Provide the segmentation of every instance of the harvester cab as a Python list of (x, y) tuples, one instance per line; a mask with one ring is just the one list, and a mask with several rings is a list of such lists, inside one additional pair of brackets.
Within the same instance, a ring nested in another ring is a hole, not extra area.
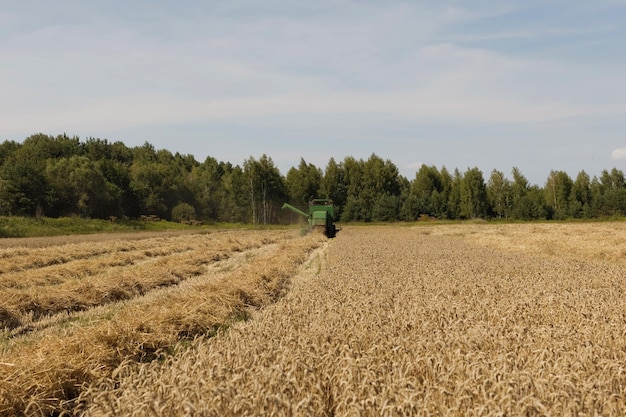
[(323, 199), (314, 199), (309, 202), (308, 209), (308, 214), (301, 210), (287, 203), (282, 206), (283, 209), (286, 208), (301, 215), (307, 219), (309, 229), (322, 231), (327, 237), (334, 238), (338, 229), (334, 223), (335, 221), (335, 211), (331, 200)]

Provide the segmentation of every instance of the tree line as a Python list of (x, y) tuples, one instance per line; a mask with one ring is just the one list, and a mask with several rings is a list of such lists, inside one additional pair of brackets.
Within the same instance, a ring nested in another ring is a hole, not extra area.
[(76, 216), (92, 218), (139, 218), (143, 216), (179, 221), (190, 220), (265, 224), (295, 222), (293, 213), (280, 209), (284, 201), (303, 208), (312, 198), (330, 198), (334, 203), (340, 221), (413, 221), (421, 219), (476, 219), (541, 220), (577, 218), (584, 219), (626, 215), (626, 180), (623, 172), (615, 168), (592, 178), (583, 170), (573, 179), (564, 171), (551, 171), (543, 187), (531, 184), (517, 168), (512, 169), (511, 178), (495, 169), (487, 177), (476, 167), (461, 171), (422, 165), (412, 179), (404, 178), (393, 163), (373, 154), (367, 160), (348, 157), (341, 161), (330, 158), (324, 170), (303, 160), (283, 176), (269, 156), (247, 158), (241, 166), (208, 157), (200, 163), (192, 156), (156, 149), (146, 141), (142, 146), (128, 147), (123, 142), (92, 138), (82, 141), (76, 137), (34, 134), (21, 143), (5, 140), (0, 146), (0, 215), (61, 217)]

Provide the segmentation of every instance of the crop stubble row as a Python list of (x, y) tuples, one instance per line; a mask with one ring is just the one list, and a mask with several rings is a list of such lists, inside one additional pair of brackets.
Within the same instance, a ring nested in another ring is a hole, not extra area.
[(43, 318), (61, 312), (83, 311), (99, 305), (132, 298), (146, 293), (155, 288), (177, 284), (189, 278), (203, 273), (207, 265), (235, 252), (247, 250), (284, 239), (284, 233), (267, 233), (262, 237), (257, 233), (240, 233), (236, 239), (231, 235), (221, 233), (166, 237), (161, 236), (148, 238), (139, 241), (87, 242), (33, 249), (15, 248), (0, 250), (0, 268), (8, 271), (0, 275), (0, 328), (15, 329), (30, 327)]
[[(202, 265), (204, 270), (186, 277), (175, 286), (153, 289), (143, 296), (137, 295), (122, 303), (105, 304), (69, 316), (43, 329), (5, 341), (4, 351), (0, 354), (0, 415), (45, 415), (72, 411), (76, 404), (76, 397), (85, 385), (107, 375), (121, 362), (154, 360), (162, 349), (175, 349), (181, 340), (190, 340), (198, 335), (211, 333), (235, 320), (243, 318), (249, 309), (266, 305), (283, 293), (286, 281), (311, 250), (322, 243), (322, 236), (311, 236), (305, 239), (295, 239), (292, 231), (237, 231), (221, 234), (190, 236), (185, 239), (167, 239), (152, 247), (168, 253), (161, 258), (129, 267), (140, 282), (153, 280), (152, 275), (182, 274), (190, 265)], [(111, 275), (120, 275), (119, 271), (82, 277), (82, 281), (88, 281), (97, 286)], [(161, 269), (153, 269), (152, 265), (160, 265)]]
[(297, 278), (286, 297), (215, 338), (195, 340), (192, 348), (161, 363), (140, 364), (126, 363), (117, 370), (116, 377), (81, 394), (86, 415), (275, 415), (349, 416), (416, 415), (486, 416), (495, 415), (623, 415), (626, 411), (626, 287), (622, 263), (572, 258), (555, 253), (545, 256), (509, 252), (475, 244), (477, 240), (433, 228), (345, 228), (311, 267)]

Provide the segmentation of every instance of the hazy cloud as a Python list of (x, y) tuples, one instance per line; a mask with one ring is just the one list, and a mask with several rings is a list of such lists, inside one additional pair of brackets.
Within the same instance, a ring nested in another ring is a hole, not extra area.
[[(35, 132), (76, 134), (82, 137), (109, 134), (132, 145), (154, 140), (177, 151), (237, 155), (249, 149), (282, 156), (286, 164), (293, 155), (308, 156), (308, 140), (329, 140), (329, 145), (323, 152), (316, 150), (316, 162), (346, 155), (380, 153), (410, 173), (416, 160), (451, 168), (478, 165), (488, 172), (495, 166), (507, 172), (512, 166), (531, 167), (542, 175), (551, 169), (599, 171), (607, 149), (614, 149), (613, 160), (621, 157), (626, 99), (620, 86), (626, 85), (626, 56), (621, 53), (626, 36), (619, 16), (624, 16), (624, 1), (603, 0), (591, 3), (580, 0), (560, 4), (493, 0), (429, 2), (283, 1), (186, 2), (184, 6), (171, 2), (69, 2), (58, 5), (39, 0), (10, 3), (0, 15), (0, 129), (0, 139), (21, 140)], [(562, 159), (564, 143), (569, 157)], [(541, 153), (531, 147), (541, 143)]]
[(616, 160), (626, 159), (626, 148), (620, 148), (614, 150), (611, 155), (611, 159)]
[(412, 162), (406, 165), (405, 168), (411, 170), (418, 171), (424, 163), (419, 161), (415, 162)]

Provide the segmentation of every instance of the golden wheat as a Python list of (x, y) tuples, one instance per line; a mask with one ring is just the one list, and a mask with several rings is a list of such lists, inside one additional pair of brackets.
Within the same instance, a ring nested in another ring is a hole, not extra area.
[[(17, 415), (46, 415), (72, 409), (76, 404), (75, 399), (84, 384), (110, 374), (112, 369), (124, 360), (150, 360), (159, 355), (160, 349), (172, 349), (182, 340), (191, 339), (201, 334), (210, 334), (231, 321), (244, 318), (250, 308), (263, 306), (283, 293), (288, 278), (304, 260), (310, 250), (321, 243), (321, 236), (312, 236), (306, 239), (292, 239), (293, 232), (234, 232), (224, 235), (231, 255), (223, 256), (207, 250), (203, 263), (212, 262), (218, 269), (208, 266), (203, 273), (180, 285), (151, 292), (144, 297), (137, 297), (122, 304), (117, 303), (72, 316), (40, 331), (6, 341), (0, 360), (0, 414)], [(199, 261), (197, 257), (176, 264), (182, 269)], [(231, 262), (227, 258), (240, 258), (239, 263)], [(279, 236), (282, 243), (273, 245)], [(262, 245), (260, 249), (246, 249)]]
[[(202, 266), (202, 273), (119, 303), (102, 304), (79, 313), (66, 312), (40, 319), (32, 332), (16, 338), (6, 333), (0, 361), (0, 415), (46, 415), (63, 412), (91, 416), (120, 415), (203, 415), (207, 416), (254, 415), (374, 416), (417, 415), (484, 416), (511, 415), (625, 415), (626, 409), (626, 278), (624, 262), (626, 229), (620, 222), (599, 224), (481, 225), (346, 228), (304, 263), (309, 253), (327, 240), (317, 234), (300, 239), (258, 231), (247, 247), (242, 234), (230, 234), (232, 248), (199, 256), (199, 242), (180, 238), (174, 249), (131, 261), (128, 266), (140, 283), (151, 282), (155, 264), (169, 265), (175, 273)], [(97, 272), (74, 281), (87, 281), (107, 275)], [(84, 265), (80, 259), (68, 259), (67, 265)]]
[(520, 415), (622, 415), (626, 414), (626, 288), (624, 267), (613, 257), (601, 261), (592, 256), (562, 257), (556, 252), (547, 256), (478, 244), (476, 238), (460, 229), (450, 231), (400, 228), (345, 228), (293, 283), (286, 297), (212, 339), (198, 338), (189, 348), (162, 361), (142, 364), (126, 361), (108, 378), (83, 391), (77, 412), (92, 416), (119, 415), (193, 415), (216, 416), (261, 415), (362, 416), (429, 415), (474, 416)]
[[(16, 254), (5, 258), (5, 262), (14, 261), (16, 265), (29, 265), (30, 268), (0, 275), (0, 288), (3, 294), (0, 303), (0, 328), (14, 329), (33, 326), (34, 322), (52, 314), (84, 310), (98, 305), (127, 299), (144, 294), (154, 288), (176, 284), (192, 276), (202, 274), (207, 264), (229, 256), (233, 253), (277, 241), (285, 236), (285, 232), (276, 232), (260, 237), (258, 233), (243, 233), (236, 239), (227, 234), (208, 234), (179, 237), (155, 237), (138, 242), (86, 243), (75, 245), (54, 247), (35, 250), (33, 254)], [(60, 256), (63, 263), (49, 266), (54, 258), (52, 254)], [(44, 265), (34, 270), (36, 264)], [(46, 256), (42, 255), (41, 251), (46, 251)]]

